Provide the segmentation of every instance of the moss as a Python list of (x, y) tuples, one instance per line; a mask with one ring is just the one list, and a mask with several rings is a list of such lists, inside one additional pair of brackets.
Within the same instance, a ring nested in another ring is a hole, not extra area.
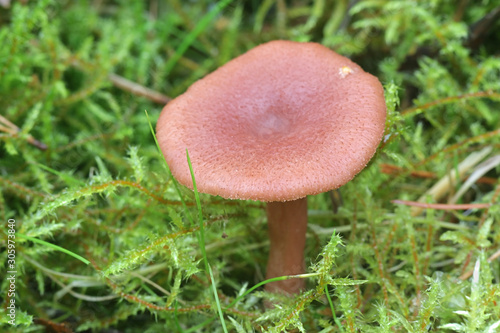
[[(294, 328), (303, 332), (495, 332), (500, 326), (500, 198), (498, 155), (500, 150), (500, 62), (496, 48), (500, 41), (496, 2), (436, 1), (245, 1), (43, 1), (12, 1), (10, 8), (0, 8), (0, 216), (4, 224), (0, 245), (4, 273), (9, 271), (9, 219), (15, 219), (15, 252), (17, 327), (8, 324), (9, 280), (2, 279), (0, 323), (7, 331), (105, 332), (111, 328), (125, 332), (177, 331), (182, 332), (277, 332)], [(310, 218), (306, 256), (308, 265), (307, 290), (291, 299), (265, 293), (260, 286), (267, 259), (267, 237), (264, 208), (261, 203), (228, 201), (201, 194), (198, 205), (192, 192), (177, 184), (170, 176), (150, 130), (166, 100), (183, 92), (190, 84), (237, 55), (262, 42), (278, 38), (317, 41), (348, 56), (381, 79), (385, 87), (388, 110), (385, 139), (368, 168), (332, 196), (325, 194), (309, 198)], [(119, 85), (119, 77), (164, 94), (130, 94), (130, 82)], [(435, 203), (460, 204), (469, 209), (437, 210)], [(264, 301), (281, 304), (276, 309), (265, 309)], [(77, 254), (91, 261), (87, 265), (70, 254)], [(407, 207), (417, 200), (426, 207)]]

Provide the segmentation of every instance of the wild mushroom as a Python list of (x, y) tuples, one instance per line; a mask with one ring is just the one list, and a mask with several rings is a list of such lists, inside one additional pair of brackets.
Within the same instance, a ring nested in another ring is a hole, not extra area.
[[(319, 44), (284, 41), (273, 41), (259, 46), (234, 59), (195, 83), (184, 93), (166, 105), (157, 123), (157, 136), (160, 146), (173, 175), (182, 184), (193, 189), (185, 153), (188, 148), (199, 191), (229, 199), (258, 200), (268, 202), (267, 209), (269, 233), (271, 244), (266, 278), (304, 273), (304, 252), (307, 222), (307, 195), (322, 193), (343, 186), (365, 167), (375, 152), (383, 133), (386, 114), (383, 88), (377, 78), (363, 71), (357, 64)], [(293, 294), (304, 288), (303, 279), (290, 279), (265, 285), (267, 290)]]

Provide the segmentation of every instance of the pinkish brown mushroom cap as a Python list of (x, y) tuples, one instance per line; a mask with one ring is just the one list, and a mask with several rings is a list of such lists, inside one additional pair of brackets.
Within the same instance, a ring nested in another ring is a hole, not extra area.
[(160, 146), (173, 175), (180, 183), (193, 188), (186, 155), (188, 149), (199, 191), (231, 199), (248, 199), (266, 201), (288, 201), (338, 188), (350, 180), (364, 168), (375, 152), (383, 134), (386, 112), (383, 88), (377, 78), (365, 72), (355, 63), (319, 44), (284, 41), (273, 41), (259, 46), (236, 58), (195, 83), (184, 93), (166, 105), (157, 123), (157, 136)]

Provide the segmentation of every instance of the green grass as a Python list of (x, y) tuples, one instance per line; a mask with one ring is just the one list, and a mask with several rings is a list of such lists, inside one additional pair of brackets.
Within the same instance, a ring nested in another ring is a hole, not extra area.
[[(16, 327), (8, 323), (9, 280), (1, 279), (0, 331), (13, 332), (77, 331), (82, 332), (239, 332), (280, 332), (294, 329), (304, 332), (498, 332), (500, 328), (500, 59), (500, 20), (488, 21), (488, 14), (494, 15), (498, 1), (339, 1), (324, 0), (302, 1), (156, 1), (60, 1), (13, 1), (10, 8), (0, 8), (0, 217), (3, 223), (0, 240), (0, 255), (3, 273), (8, 271), (8, 219), (15, 219)], [(258, 44), (276, 39), (318, 42), (354, 60), (384, 83), (388, 111), (385, 138), (368, 167), (337, 192), (309, 197), (309, 223), (306, 248), (307, 290), (293, 298), (264, 293), (265, 273), (269, 244), (263, 203), (231, 201), (188, 190), (173, 179), (155, 143), (154, 126), (165, 101), (182, 93), (195, 81)], [(141, 96), (118, 83), (116, 75), (161, 94)], [(435, 203), (469, 205), (467, 210), (436, 210)], [(400, 201), (428, 203), (428, 207), (409, 207)], [(269, 310), (263, 303), (280, 305)]]

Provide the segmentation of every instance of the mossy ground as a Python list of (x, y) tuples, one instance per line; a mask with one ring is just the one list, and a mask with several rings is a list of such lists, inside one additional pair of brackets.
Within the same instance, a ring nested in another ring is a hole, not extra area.
[[(500, 52), (499, 1), (360, 1), (300, 0), (224, 1), (89, 1), (16, 1), (0, 10), (0, 200), (2, 277), (8, 269), (8, 219), (15, 219), (16, 327), (7, 322), (8, 280), (2, 278), (0, 320), (4, 332), (279, 332), (290, 328), (305, 332), (500, 332)], [(308, 267), (307, 290), (295, 298), (277, 300), (281, 307), (271, 310), (263, 308), (264, 300), (276, 299), (259, 288), (234, 301), (263, 279), (268, 249), (264, 206), (257, 202), (238, 202), (202, 195), (197, 206), (193, 192), (174, 183), (155, 144), (149, 123), (154, 124), (167, 97), (176, 97), (198, 79), (257, 44), (275, 39), (319, 42), (352, 59), (384, 82), (388, 111), (385, 139), (368, 168), (338, 191), (308, 198), (310, 219), (306, 255)], [(468, 205), (459, 210), (411, 207), (396, 200)], [(162, 94), (129, 92), (134, 83)], [(70, 254), (77, 254), (91, 261), (87, 265)]]

